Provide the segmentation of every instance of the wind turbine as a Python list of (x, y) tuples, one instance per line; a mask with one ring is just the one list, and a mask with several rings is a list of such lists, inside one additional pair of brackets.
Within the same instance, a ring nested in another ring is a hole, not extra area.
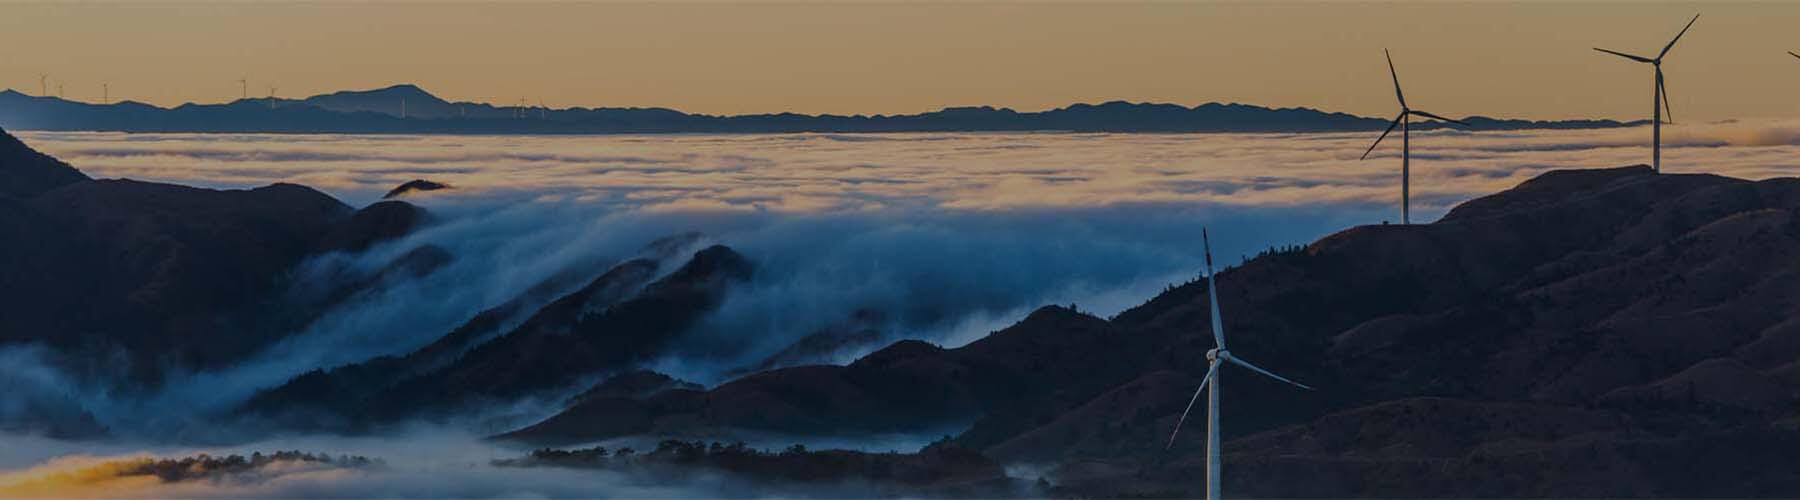
[(275, 109), (276, 105), (275, 97), (275, 93), (278, 88), (275, 86), (269, 86), (268, 89), (269, 92), (268, 97), (268, 105), (269, 109)]
[(1665, 79), (1660, 66), (1664, 58), (1676, 43), (1694, 23), (1700, 15), (1696, 15), (1653, 59), (1595, 47), (1594, 50), (1618, 56), (1635, 61), (1650, 64), (1654, 67), (1653, 124), (1653, 167), (1656, 172), (1660, 172), (1660, 132), (1663, 121), (1662, 112), (1668, 108), (1672, 124), (1672, 110), (1669, 105), (1664, 84)]
[(1440, 120), (1465, 126), (1471, 126), (1467, 123), (1422, 111), (1411, 109), (1405, 101), (1390, 54), (1384, 49), (1397, 97), (1401, 110), (1389, 127), (1381, 134), (1360, 159), (1366, 159), (1379, 143), (1397, 127), (1401, 127), (1403, 134), (1402, 165), (1402, 224), (1410, 224), (1410, 117), (1415, 115)]
[(48, 97), (47, 88), (47, 74), (40, 74), (40, 97)]
[(247, 99), (247, 75), (246, 77), (242, 77), (236, 82), (240, 83), (241, 91), (241, 99)]
[(1280, 376), (1233, 355), (1227, 350), (1218, 303), (1215, 273), (1213, 269), (1209, 238), (1203, 227), (1203, 243), (1205, 249), (1211, 325), (1216, 347), (1206, 353), (1210, 367), (1176, 425), (1166, 448), (1172, 448), (1179, 430), (1202, 391), (1207, 391), (1209, 400), (1207, 420), (1207, 499), (1216, 500), (1220, 498), (1221, 481), (1220, 412), (1220, 380), (1219, 367), (1228, 362), (1291, 385), (1308, 390), (1313, 388)]
[(103, 82), (103, 95), (102, 104), (110, 104), (110, 91), (108, 82)]

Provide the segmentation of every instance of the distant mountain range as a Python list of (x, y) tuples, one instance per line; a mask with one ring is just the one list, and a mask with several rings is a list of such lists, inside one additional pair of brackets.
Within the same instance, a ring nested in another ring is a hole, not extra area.
[[(0, 91), (0, 126), (17, 130), (182, 132), (505, 134), (711, 133), (1058, 131), (1087, 132), (1320, 132), (1381, 130), (1388, 120), (1302, 108), (1269, 108), (1251, 105), (1211, 103), (1190, 107), (1173, 104), (1114, 101), (1100, 104), (1076, 104), (1047, 111), (1025, 112), (993, 107), (956, 107), (910, 115), (809, 115), (790, 113), (721, 116), (688, 113), (664, 108), (550, 108), (446, 101), (414, 85), (404, 84), (374, 90), (337, 92), (300, 99), (249, 98), (223, 104), (184, 104), (170, 109), (132, 101), (104, 104), (77, 102), (54, 97), (34, 97), (12, 90)], [(1464, 119), (1476, 130), (1561, 129), (1607, 128), (1640, 125), (1643, 121), (1585, 120), (1545, 121), (1502, 119), (1475, 116)], [(1431, 121), (1414, 125), (1423, 129), (1441, 128), (1447, 124)]]

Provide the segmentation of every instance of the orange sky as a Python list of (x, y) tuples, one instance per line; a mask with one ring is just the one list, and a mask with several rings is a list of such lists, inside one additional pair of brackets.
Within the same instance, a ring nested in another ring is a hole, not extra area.
[(1800, 62), (1783, 52), (1800, 49), (1800, 3), (1448, 3), (966, 2), (942, 3), (823, 2), (813, 3), (251, 3), (246, 3), (0, 4), (0, 86), (36, 93), (41, 72), (73, 99), (98, 99), (101, 81), (110, 82), (113, 96), (166, 105), (236, 99), (240, 74), (250, 77), (252, 96), (275, 84), (283, 97), (411, 82), (449, 99), (515, 103), (522, 97), (554, 106), (665, 106), (692, 112), (908, 113), (960, 105), (990, 104), (1028, 110), (1115, 99), (1185, 103), (1228, 101), (1390, 115), (1395, 108), (1380, 50), (1390, 46), (1414, 107), (1452, 116), (1478, 114), (1549, 118), (1593, 117), (1648, 118), (1650, 68), (1593, 52), (1591, 46), (1652, 54), (1696, 11), (1705, 14), (1664, 65), (1677, 120), (1800, 115)]

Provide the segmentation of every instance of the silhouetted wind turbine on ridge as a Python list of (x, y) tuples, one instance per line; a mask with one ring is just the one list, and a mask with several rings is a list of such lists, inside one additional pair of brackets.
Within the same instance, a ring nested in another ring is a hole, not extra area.
[(1415, 115), (1468, 126), (1469, 124), (1423, 111), (1410, 109), (1405, 100), (1389, 53), (1384, 49), (1401, 111), (1390, 125), (1365, 152), (1360, 159), (1366, 159), (1387, 135), (1398, 126), (1402, 127), (1403, 137), (1402, 158), (1403, 162), (1402, 179), (1402, 224), (1410, 224), (1410, 117)]
[(1653, 65), (1654, 69), (1653, 124), (1653, 167), (1655, 171), (1660, 172), (1660, 132), (1663, 121), (1663, 112), (1666, 108), (1670, 115), (1670, 123), (1672, 123), (1672, 109), (1669, 104), (1664, 82), (1665, 78), (1660, 66), (1664, 58), (1676, 43), (1694, 23), (1700, 15), (1696, 15), (1653, 59), (1595, 47), (1594, 50)]
[(1179, 430), (1202, 391), (1208, 392), (1209, 402), (1207, 414), (1207, 500), (1220, 500), (1222, 449), (1220, 445), (1220, 392), (1219, 365), (1229, 362), (1285, 383), (1309, 390), (1313, 388), (1280, 376), (1233, 355), (1227, 350), (1218, 301), (1216, 284), (1208, 235), (1203, 227), (1203, 243), (1205, 250), (1211, 325), (1216, 347), (1208, 351), (1206, 356), (1209, 361), (1208, 371), (1175, 426), (1166, 449), (1172, 448)]

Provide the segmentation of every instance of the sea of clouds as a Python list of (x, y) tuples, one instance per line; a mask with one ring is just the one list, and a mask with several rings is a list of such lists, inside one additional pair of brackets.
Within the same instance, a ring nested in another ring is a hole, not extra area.
[[(842, 322), (858, 309), (883, 310), (889, 317), (884, 340), (916, 338), (956, 347), (1011, 324), (1043, 304), (1072, 304), (1104, 318), (1200, 273), (1201, 228), (1210, 229), (1216, 254), (1227, 265), (1274, 245), (1302, 244), (1349, 226), (1398, 220), (1399, 144), (1396, 136), (1362, 161), (1371, 134), (1070, 134), (1066, 133), (533, 136), (401, 136), (63, 133), (24, 132), (21, 139), (99, 179), (119, 177), (230, 189), (291, 182), (312, 186), (357, 207), (373, 202), (389, 189), (415, 177), (445, 182), (456, 189), (408, 198), (434, 212), (438, 221), (426, 230), (359, 254), (327, 256), (295, 271), (324, 281), (344, 269), (377, 270), (411, 248), (427, 243), (448, 249), (456, 259), (436, 273), (348, 301), (297, 334), (238, 365), (212, 372), (178, 374), (154, 393), (119, 392), (100, 381), (73, 379), (46, 366), (33, 346), (0, 348), (0, 379), (35, 398), (69, 398), (121, 437), (103, 445), (0, 435), (0, 471), (61, 470), (47, 461), (68, 455), (175, 454), (196, 443), (276, 444), (214, 420), (255, 392), (309, 370), (411, 351), (555, 274), (573, 269), (595, 274), (661, 236), (696, 230), (755, 261), (757, 273), (650, 367), (707, 385), (716, 384), (805, 334)], [(387, 472), (317, 471), (221, 490), (225, 496), (366, 492), (404, 496), (591, 496), (621, 490), (628, 496), (680, 496), (693, 490), (625, 487), (612, 480), (572, 479), (551, 471), (494, 471), (474, 464), (493, 451), (465, 437), (493, 429), (453, 427), (360, 442), (328, 441), (330, 454), (389, 449)], [(1550, 169), (1624, 166), (1649, 162), (1648, 127), (1578, 131), (1431, 131), (1413, 137), (1413, 208), (1420, 221), (1431, 220), (1462, 201), (1515, 185)], [(1665, 127), (1664, 169), (1672, 173), (1707, 173), (1759, 179), (1800, 173), (1800, 123), (1725, 122)], [(447, 458), (462, 467), (482, 467), (466, 481), (407, 486)], [(864, 345), (826, 360), (846, 362), (874, 347)], [(528, 405), (495, 410), (510, 414), (552, 411)], [(412, 456), (408, 447), (436, 447)]]

